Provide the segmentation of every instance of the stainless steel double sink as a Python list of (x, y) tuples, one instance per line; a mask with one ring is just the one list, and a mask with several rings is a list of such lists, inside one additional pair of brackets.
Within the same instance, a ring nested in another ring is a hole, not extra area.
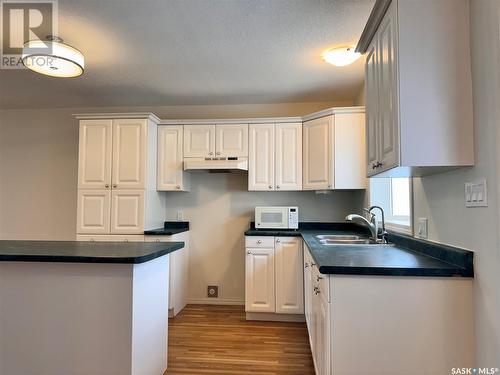
[(377, 245), (378, 243), (373, 240), (368, 238), (364, 238), (356, 235), (316, 235), (315, 237), (321, 244), (326, 246), (345, 245)]

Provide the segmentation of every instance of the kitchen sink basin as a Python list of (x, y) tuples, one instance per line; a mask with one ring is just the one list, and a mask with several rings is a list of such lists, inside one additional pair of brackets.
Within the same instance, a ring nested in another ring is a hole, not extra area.
[(315, 235), (316, 239), (323, 245), (327, 246), (344, 245), (374, 245), (379, 244), (371, 239), (366, 238), (355, 235)]
[(361, 240), (360, 236), (354, 235), (317, 235), (316, 238), (320, 240), (339, 241), (348, 241)]

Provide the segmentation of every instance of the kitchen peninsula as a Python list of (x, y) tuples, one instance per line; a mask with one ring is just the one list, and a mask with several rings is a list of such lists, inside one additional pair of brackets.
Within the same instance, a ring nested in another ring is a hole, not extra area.
[(51, 241), (0, 241), (0, 373), (14, 375), (103, 374), (162, 374), (167, 366), (169, 254), (184, 247), (184, 242), (138, 243)]

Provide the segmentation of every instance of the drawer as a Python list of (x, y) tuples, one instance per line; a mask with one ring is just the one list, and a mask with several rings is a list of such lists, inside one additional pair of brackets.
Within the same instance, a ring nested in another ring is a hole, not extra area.
[(147, 235), (143, 238), (145, 238), (144, 242), (171, 242), (173, 241), (172, 236), (168, 235), (155, 236), (153, 235)]
[(274, 241), (275, 237), (273, 236), (246, 236), (245, 239), (245, 247), (248, 248), (273, 248), (274, 250)]
[(144, 235), (77, 235), (77, 241), (104, 242), (144, 242)]

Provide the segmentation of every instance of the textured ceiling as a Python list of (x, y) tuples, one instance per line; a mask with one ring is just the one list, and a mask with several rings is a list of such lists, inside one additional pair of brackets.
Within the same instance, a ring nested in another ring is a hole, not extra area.
[(356, 44), (375, 0), (360, 1), (352, 0), (337, 1), (300, 0), (59, 0), (59, 35), (84, 53), (86, 68), (84, 76), (72, 79), (59, 79), (42, 76), (27, 70), (0, 70), (0, 108), (76, 107), (91, 106), (134, 106), (300, 102), (350, 100), (354, 98), (363, 80), (363, 59), (348, 67), (337, 68), (323, 62), (319, 56), (325, 48), (339, 45)]

